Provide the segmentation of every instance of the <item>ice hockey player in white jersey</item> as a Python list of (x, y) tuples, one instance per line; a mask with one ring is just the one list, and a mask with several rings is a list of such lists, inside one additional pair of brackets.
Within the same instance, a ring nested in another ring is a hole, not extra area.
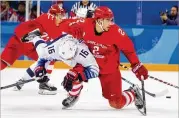
[(39, 56), (38, 64), (39, 62), (40, 64), (42, 60), (55, 61), (62, 61), (72, 67), (73, 67), (78, 63), (85, 67), (92, 65), (96, 65), (98, 67), (94, 57), (93, 56), (86, 45), (80, 41), (74, 38), (73, 37), (72, 35), (64, 34), (57, 39), (51, 42), (46, 43), (39, 37), (34, 38), (32, 42), (33, 42), (36, 48), (37, 52)]
[(41, 91), (38, 91), (42, 94), (50, 94), (47, 92), (54, 92), (53, 88), (47, 84), (46, 84), (49, 80), (48, 76), (46, 76), (46, 68), (50, 62), (51, 61), (62, 61), (68, 65), (75, 68), (70, 69), (66, 76), (65, 80), (69, 78), (69, 79), (73, 78), (73, 82), (63, 83), (61, 84), (75, 84), (74, 79), (75, 78), (76, 78), (78, 86), (73, 86), (74, 88), (75, 89), (71, 88), (70, 89), (66, 91), (70, 91), (69, 94), (72, 95), (74, 94), (74, 97), (71, 98), (71, 102), (75, 102), (77, 99), (83, 86), (81, 81), (86, 81), (89, 79), (98, 77), (99, 73), (99, 69), (98, 64), (86, 45), (82, 42), (76, 39), (71, 35), (67, 34), (64, 34), (58, 38), (57, 39), (50, 42), (45, 42), (38, 36), (29, 41), (32, 42), (35, 46), (39, 57), (38, 61), (31, 65), (30, 69), (31, 73), (31, 77), (35, 76), (35, 77), (39, 78), (36, 80), (40, 83), (42, 83), (40, 87), (39, 85)]

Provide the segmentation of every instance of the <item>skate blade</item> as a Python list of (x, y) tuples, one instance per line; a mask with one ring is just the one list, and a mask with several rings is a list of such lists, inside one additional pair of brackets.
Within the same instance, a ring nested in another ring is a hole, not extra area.
[(75, 102), (74, 101), (71, 105), (67, 106), (63, 106), (62, 109), (64, 110), (72, 107), (76, 104), (79, 99), (79, 97), (78, 97)]
[(74, 106), (75, 103), (72, 104), (68, 106), (64, 106), (63, 105), (62, 110), (65, 110)]
[(52, 91), (44, 90), (40, 89), (38, 92), (38, 94), (43, 95), (56, 95), (57, 93), (57, 91)]
[(136, 107), (141, 114), (145, 116), (148, 115), (144, 112), (144, 108), (140, 109), (139, 109)]
[(64, 106), (61, 108), (64, 110), (70, 108), (72, 106), (66, 106), (68, 107)]

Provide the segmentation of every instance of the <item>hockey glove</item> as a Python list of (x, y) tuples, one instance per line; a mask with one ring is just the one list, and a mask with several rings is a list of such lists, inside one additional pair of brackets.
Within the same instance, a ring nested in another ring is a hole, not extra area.
[(36, 77), (41, 78), (46, 75), (46, 70), (44, 66), (37, 66), (34, 71)]
[(39, 29), (36, 29), (32, 31), (22, 37), (21, 41), (24, 42), (28, 42), (32, 40), (37, 36), (39, 36), (40, 38), (41, 34), (39, 30)]
[(66, 76), (65, 76), (63, 81), (62, 84), (64, 88), (67, 92), (71, 91), (73, 86), (73, 82), (78, 81), (85, 81), (85, 77), (83, 73), (84, 68), (81, 66), (76, 66), (72, 69), (70, 69)]
[(141, 82), (142, 79), (142, 75), (145, 81), (148, 77), (148, 70), (141, 64), (143, 63), (139, 63), (137, 64), (131, 65), (132, 69), (132, 71)]

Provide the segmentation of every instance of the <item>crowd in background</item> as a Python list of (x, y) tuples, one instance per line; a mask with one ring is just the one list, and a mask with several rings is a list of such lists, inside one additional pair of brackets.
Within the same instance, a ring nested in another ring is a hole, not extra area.
[(18, 2), (17, 7), (18, 5), (17, 9), (16, 9), (10, 5), (14, 2), (6, 1), (1, 1), (1, 21), (5, 21), (16, 22), (24, 22), (25, 20), (25, 2)]
[[(25, 4), (26, 6), (25, 1), (1, 1), (1, 21), (19, 22), (24, 22), (25, 20), (25, 11), (26, 9)], [(93, 13), (95, 9), (97, 6), (96, 4), (88, 0), (82, 0), (78, 2), (77, 2), (72, 6), (70, 11), (68, 11), (64, 8), (63, 3), (66, 2), (62, 0), (58, 0), (56, 1), (52, 1), (52, 4), (58, 4), (58, 5), (66, 10), (66, 18), (80, 18), (78, 17), (87, 18), (85, 17), (89, 18), (93, 16)], [(171, 11), (161, 12), (160, 13), (161, 23), (165, 25), (179, 25), (179, 19), (178, 6), (172, 6), (170, 10)], [(37, 17), (37, 5), (34, 5), (30, 7), (30, 12), (28, 15), (28, 19), (32, 20), (33, 19)], [(41, 10), (40, 14), (44, 13)]]
[(179, 19), (178, 6), (172, 6), (170, 12), (168, 11), (162, 12), (160, 13), (160, 17), (162, 21), (163, 24), (166, 25), (179, 25)]
[[(15, 3), (15, 2), (7, 1), (1, 1), (1, 21), (19, 22), (24, 22), (25, 20), (25, 14), (26, 6), (25, 1), (20, 1)], [(67, 11), (66, 9), (66, 18), (77, 18), (81, 17), (85, 18), (88, 17), (92, 17), (92, 15), (94, 11), (97, 6), (94, 3), (87, 0), (82, 0), (81, 2), (77, 2), (72, 6), (71, 11)], [(33, 5), (35, 6), (32, 6), (29, 15), (28, 13), (29, 20), (31, 20), (35, 18), (37, 18), (37, 5)], [(63, 2), (65, 1), (59, 0), (56, 1), (52, 1), (52, 4), (58, 4), (60, 8), (61, 6), (63, 9)], [(16, 4), (18, 6), (17, 8), (13, 7), (14, 4)], [(42, 10), (41, 13), (43, 13)]]

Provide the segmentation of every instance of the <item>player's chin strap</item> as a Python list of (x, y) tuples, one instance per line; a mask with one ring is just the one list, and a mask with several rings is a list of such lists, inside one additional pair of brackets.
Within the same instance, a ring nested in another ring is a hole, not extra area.
[(102, 31), (104, 31), (103, 26), (104, 23), (103, 22), (99, 23), (99, 21), (96, 21), (97, 25), (99, 26)]

